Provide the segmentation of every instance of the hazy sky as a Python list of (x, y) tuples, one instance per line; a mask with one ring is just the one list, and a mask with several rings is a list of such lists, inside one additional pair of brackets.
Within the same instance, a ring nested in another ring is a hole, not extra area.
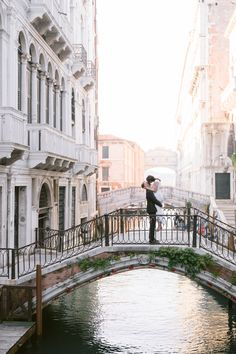
[(183, 67), (183, 63), (192, 23), (193, 11), (198, 0), (97, 0), (98, 53), (99, 63), (99, 106), (100, 134), (111, 134), (126, 139), (134, 141), (140, 145), (145, 151), (160, 146), (174, 149), (176, 132), (174, 121), (181, 75)]

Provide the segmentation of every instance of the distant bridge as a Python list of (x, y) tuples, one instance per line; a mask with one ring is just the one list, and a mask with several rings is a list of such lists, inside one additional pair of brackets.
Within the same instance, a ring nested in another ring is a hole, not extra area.
[(169, 168), (175, 171), (176, 171), (177, 165), (177, 153), (174, 151), (168, 149), (162, 148), (158, 148), (147, 151), (145, 154), (144, 168), (146, 170), (154, 168), (163, 167)]

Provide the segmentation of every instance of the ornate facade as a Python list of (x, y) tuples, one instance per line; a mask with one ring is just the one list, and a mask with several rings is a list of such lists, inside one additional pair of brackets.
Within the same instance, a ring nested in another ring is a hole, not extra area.
[(234, 128), (227, 109), (222, 104), (222, 95), (228, 83), (230, 70), (229, 59), (229, 39), (225, 36), (226, 30), (235, 8), (234, 2), (227, 0), (215, 1), (203, 0), (196, 3), (196, 10), (193, 29), (191, 33), (185, 61), (181, 85), (177, 112), (178, 134), (178, 160), (177, 183), (181, 188), (211, 195), (218, 199), (233, 199), (234, 194), (233, 171), (231, 157), (234, 147)]
[(0, 5), (0, 247), (19, 247), (34, 241), (36, 228), (66, 229), (96, 215), (97, 128), (96, 37), (96, 0), (1, 0)]

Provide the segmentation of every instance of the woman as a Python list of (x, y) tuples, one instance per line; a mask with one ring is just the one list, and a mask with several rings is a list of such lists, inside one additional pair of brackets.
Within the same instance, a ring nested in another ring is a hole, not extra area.
[[(155, 176), (149, 175), (146, 177), (146, 181), (144, 183), (144, 188), (149, 189), (153, 191), (156, 198), (158, 200), (162, 203), (163, 203), (163, 197), (162, 193), (160, 189), (160, 186), (161, 180), (158, 178), (153, 177)], [(158, 231), (162, 229), (162, 222), (161, 217), (163, 214), (163, 210), (160, 206), (156, 206), (157, 212), (156, 211), (158, 225), (157, 230)]]

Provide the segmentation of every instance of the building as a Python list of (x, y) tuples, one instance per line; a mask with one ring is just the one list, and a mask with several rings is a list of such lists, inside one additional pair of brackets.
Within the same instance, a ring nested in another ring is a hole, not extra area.
[(19, 247), (35, 241), (35, 228), (66, 229), (96, 215), (97, 128), (96, 33), (96, 0), (1, 0), (0, 5), (0, 247)]
[(229, 39), (224, 35), (235, 7), (235, 3), (229, 0), (214, 1), (210, 0), (197, 1), (193, 29), (191, 33), (185, 60), (176, 118), (178, 125), (178, 159), (177, 186), (184, 189), (211, 195), (218, 199), (233, 199), (233, 172), (231, 158), (235, 138), (229, 113), (222, 104), (222, 94), (229, 81), (229, 72), (232, 78), (229, 60)]
[(110, 135), (99, 135), (98, 140), (98, 159), (99, 163), (98, 184), (98, 193), (118, 189), (127, 188), (133, 186), (140, 186), (144, 178), (144, 152), (136, 143)]

